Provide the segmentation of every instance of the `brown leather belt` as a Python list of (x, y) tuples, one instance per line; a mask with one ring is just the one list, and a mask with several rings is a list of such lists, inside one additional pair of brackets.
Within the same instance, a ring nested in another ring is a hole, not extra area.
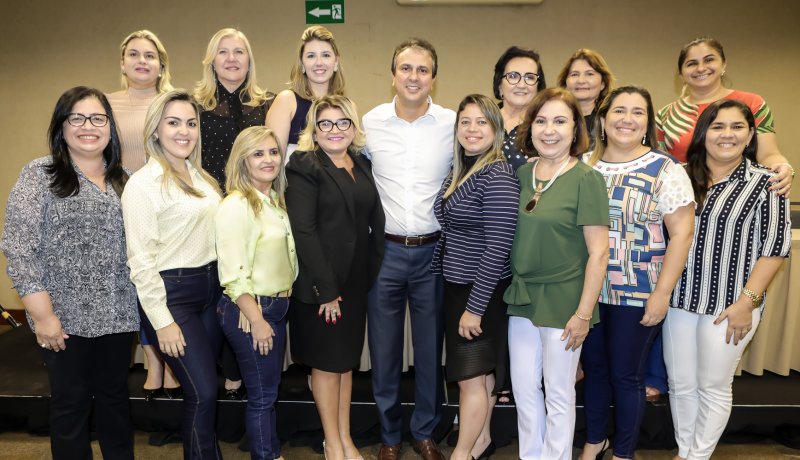
[(438, 231), (430, 234), (415, 236), (403, 236), (399, 235), (385, 234), (386, 240), (402, 244), (408, 247), (412, 247), (421, 246), (438, 240), (442, 233)]

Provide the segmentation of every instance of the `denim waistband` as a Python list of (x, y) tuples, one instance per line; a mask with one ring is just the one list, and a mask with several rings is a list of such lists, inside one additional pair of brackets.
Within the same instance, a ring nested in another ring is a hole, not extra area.
[(163, 270), (158, 273), (162, 276), (176, 276), (193, 275), (207, 273), (212, 271), (215, 272), (217, 271), (217, 261), (213, 261), (209, 263), (200, 267), (178, 268)]

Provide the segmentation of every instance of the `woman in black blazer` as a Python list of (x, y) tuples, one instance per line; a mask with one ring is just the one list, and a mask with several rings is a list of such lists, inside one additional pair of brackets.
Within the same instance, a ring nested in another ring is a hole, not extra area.
[(293, 288), (290, 315), (290, 336), (293, 359), (312, 368), (312, 390), (325, 434), (324, 446), (326, 457), (334, 459), (361, 459), (349, 433), (349, 411), (352, 386), (352, 369), (359, 365), (365, 333), (367, 294), (377, 275), (383, 255), (384, 237), (384, 212), (372, 177), (370, 162), (359, 153), (366, 141), (353, 102), (342, 96), (325, 96), (316, 101), (310, 110), (308, 123), (300, 138), (298, 151), (292, 155), (286, 169), (288, 184), (286, 198), (289, 217), (297, 248), (300, 272)]

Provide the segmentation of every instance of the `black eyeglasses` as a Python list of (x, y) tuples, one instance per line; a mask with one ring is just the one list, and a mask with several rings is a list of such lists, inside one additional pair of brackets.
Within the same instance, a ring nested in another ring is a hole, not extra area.
[(85, 115), (78, 113), (69, 113), (67, 119), (68, 123), (73, 126), (78, 127), (83, 127), (87, 120), (95, 127), (103, 127), (107, 125), (109, 121), (109, 116), (104, 114), (95, 114)]
[(317, 127), (323, 132), (331, 132), (335, 125), (340, 131), (347, 131), (352, 125), (352, 120), (348, 118), (342, 118), (334, 121), (325, 119), (317, 122)]
[(527, 73), (523, 75), (516, 71), (512, 71), (505, 74), (503, 76), (511, 85), (515, 85), (520, 82), (521, 79), (524, 80), (525, 84), (529, 86), (535, 86), (539, 79), (539, 75), (532, 73)]

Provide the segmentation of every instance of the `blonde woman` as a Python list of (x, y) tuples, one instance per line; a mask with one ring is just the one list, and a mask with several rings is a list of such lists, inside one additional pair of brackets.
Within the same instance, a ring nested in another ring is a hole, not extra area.
[(474, 94), (464, 98), (459, 106), (454, 130), (455, 144), (452, 172), (443, 184), (434, 202), (434, 212), (443, 231), (434, 251), (432, 271), (444, 276), (444, 317), (447, 350), (446, 375), (448, 381), (457, 381), (459, 386), (459, 441), (450, 459), (466, 460), (484, 458), (495, 452), (489, 429), (496, 392), (502, 388), (506, 376), (507, 330), (508, 319), (503, 295), (510, 282), (509, 255), (514, 237), (520, 188), (512, 167), (505, 159), (503, 152), (503, 117), (497, 105), (486, 96)]
[(281, 150), (290, 155), (297, 147), (301, 133), (306, 127), (307, 114), (313, 101), (327, 95), (343, 95), (345, 84), (340, 62), (340, 54), (332, 33), (326, 28), (318, 25), (307, 28), (302, 34), (297, 59), (292, 68), (289, 81), (290, 89), (280, 92), (267, 115), (267, 126), (274, 130), (280, 141)]
[(145, 124), (147, 164), (131, 177), (122, 196), (123, 213), (131, 278), (135, 284), (141, 305), (142, 324), (150, 343), (158, 343), (159, 349), (185, 390), (182, 435), (185, 458), (217, 458), (221, 456), (214, 431), (217, 389), (215, 361), (222, 333), (214, 313), (221, 293), (217, 271), (215, 243), (214, 218), (221, 197), (216, 181), (200, 167), (200, 109), (186, 90), (172, 90), (157, 97), (148, 111)]
[(248, 394), (245, 425), (249, 436), (251, 459), (272, 460), (280, 457), (280, 442), (277, 436), (274, 404), (277, 398), (282, 369), (286, 337), (286, 317), (292, 285), (297, 275), (297, 257), (284, 199), (286, 180), (283, 168), (283, 156), (274, 132), (262, 126), (246, 128), (236, 139), (226, 169), (226, 197), (220, 205), (216, 215), (216, 233), (220, 280), (225, 292), (219, 303), (217, 314), (224, 333), (236, 356)]
[(359, 365), (365, 335), (367, 294), (376, 278), (383, 257), (385, 217), (371, 171), (370, 163), (360, 152), (363, 148), (365, 140), (353, 102), (342, 96), (325, 96), (315, 102), (309, 113), (309, 122), (300, 139), (300, 149), (291, 157), (287, 167), (288, 186), (286, 196), (290, 220), (297, 246), (300, 270), (292, 292), (290, 329), (292, 355), (295, 360), (312, 368), (312, 389), (324, 431), (324, 450), (329, 460), (356, 459), (361, 458), (351, 438), (349, 421), (352, 386), (352, 369)]
[(202, 133), (202, 165), (218, 182), (221, 188), (225, 183), (225, 169), (235, 137), (245, 128), (265, 124), (266, 116), (275, 95), (259, 87), (256, 76), (256, 70), (253, 53), (247, 37), (241, 31), (231, 28), (224, 28), (215, 33), (209, 42), (203, 62), (203, 76), (194, 89), (194, 96), (202, 109), (201, 117)]
[[(247, 38), (241, 31), (231, 28), (224, 28), (214, 34), (209, 42), (203, 62), (203, 79), (198, 82), (194, 91), (195, 98), (201, 106), (202, 167), (216, 179), (221, 188), (226, 184), (225, 169), (235, 139), (240, 132), (247, 127), (264, 125), (267, 113), (275, 95), (263, 90), (257, 84), (255, 64), (251, 47)], [(240, 373), (234, 353), (229, 344), (224, 340), (221, 359), (224, 378), (225, 399), (240, 400), (244, 397)]]
[[(122, 90), (107, 95), (117, 121), (122, 151), (123, 166), (131, 173), (135, 172), (145, 164), (147, 157), (144, 146), (143, 136), (146, 112), (157, 95), (171, 89), (168, 55), (164, 46), (156, 35), (148, 30), (139, 30), (128, 35), (120, 44), (120, 59)], [(180, 396), (180, 387), (169, 367), (164, 365), (153, 345), (148, 342), (143, 330), (140, 330), (139, 338), (147, 361), (147, 376), (142, 390), (146, 401), (164, 395), (172, 399)]]

